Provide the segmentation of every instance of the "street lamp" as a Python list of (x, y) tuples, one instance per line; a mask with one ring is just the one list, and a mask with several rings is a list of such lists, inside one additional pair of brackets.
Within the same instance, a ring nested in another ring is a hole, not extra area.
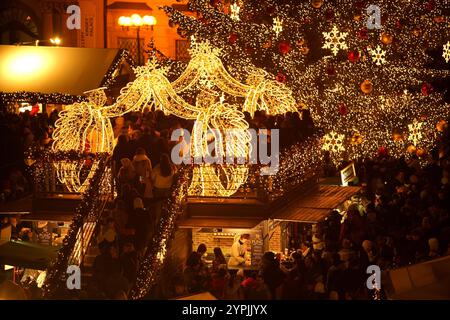
[(147, 29), (150, 27), (153, 35), (153, 27), (157, 22), (156, 18), (153, 16), (146, 15), (142, 17), (138, 14), (134, 14), (130, 16), (123, 16), (119, 17), (118, 22), (119, 26), (121, 26), (123, 30), (128, 30), (135, 27), (137, 35), (137, 56), (138, 62), (139, 66), (141, 64), (140, 51), (140, 31), (141, 27), (145, 27)]

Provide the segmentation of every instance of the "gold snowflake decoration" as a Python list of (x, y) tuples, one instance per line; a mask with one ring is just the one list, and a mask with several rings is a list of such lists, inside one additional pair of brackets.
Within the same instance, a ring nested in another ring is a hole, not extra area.
[(345, 38), (347, 37), (348, 33), (346, 32), (339, 32), (339, 31), (336, 26), (333, 26), (332, 30), (329, 32), (323, 32), (323, 34), (325, 38), (325, 42), (322, 48), (326, 49), (330, 49), (335, 56), (339, 51), (340, 50), (344, 50), (348, 48), (345, 42)]
[(448, 63), (450, 60), (450, 41), (448, 41), (443, 47), (443, 56), (446, 62)]
[(240, 12), (240, 8), (238, 4), (236, 3), (232, 4), (230, 7), (231, 12), (230, 17), (230, 18), (235, 21), (240, 21), (239, 12)]
[(282, 25), (284, 20), (277, 17), (273, 19), (273, 30), (277, 36), (281, 33), (283, 29)]
[(338, 152), (346, 150), (345, 149), (343, 145), (343, 140), (344, 142), (345, 135), (336, 133), (337, 132), (332, 131), (328, 133), (323, 137), (323, 141), (322, 150), (334, 152)]
[(385, 54), (386, 56), (386, 51), (381, 49), (382, 48), (378, 45), (376, 49), (375, 50), (370, 48), (368, 48), (368, 50), (370, 53), (373, 61), (379, 66), (385, 63), (386, 63)]
[(422, 138), (422, 130), (423, 122), (419, 122), (416, 120), (415, 119), (413, 123), (408, 125), (409, 133), (408, 140), (412, 142), (414, 146), (417, 146), (420, 141)]
[(219, 57), (221, 50), (218, 48), (211, 46), (210, 42), (208, 40), (202, 41), (197, 41), (195, 37), (196, 36), (191, 36), (191, 38), (190, 49), (188, 49), (189, 53), (190, 53), (191, 57), (198, 56), (205, 56), (205, 57), (213, 55), (217, 57)]
[(156, 57), (152, 57), (152, 58), (147, 60), (146, 64), (143, 66), (138, 66), (133, 69), (135, 73), (136, 77), (144, 76), (150, 76), (150, 75), (155, 73), (156, 72), (160, 74), (165, 76), (169, 70), (169, 67), (165, 66), (165, 67), (160, 66), (160, 65)]

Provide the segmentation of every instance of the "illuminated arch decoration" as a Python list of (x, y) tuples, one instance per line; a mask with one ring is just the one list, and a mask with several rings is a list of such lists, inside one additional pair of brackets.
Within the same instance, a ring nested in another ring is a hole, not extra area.
[[(246, 83), (242, 83), (231, 76), (225, 68), (219, 56), (220, 50), (211, 46), (208, 41), (198, 42), (192, 38), (190, 52), (192, 58), (184, 71), (175, 81), (171, 82), (166, 77), (168, 69), (160, 66), (155, 58), (148, 60), (145, 66), (135, 67), (136, 79), (125, 86), (114, 104), (110, 106), (103, 106), (104, 101), (96, 101), (68, 106), (68, 109), (74, 109), (63, 116), (55, 133), (56, 142), (54, 146), (56, 150), (85, 150), (79, 143), (93, 136), (91, 132), (100, 133), (99, 137), (105, 137), (106, 141), (102, 143), (94, 139), (101, 151), (109, 153), (112, 149), (112, 135), (108, 118), (120, 116), (129, 112), (140, 110), (147, 106), (181, 118), (195, 120), (194, 131), (190, 141), (191, 156), (208, 156), (208, 142), (214, 141), (217, 150), (228, 150), (225, 146), (225, 130), (234, 129), (239, 132), (234, 143), (235, 147), (225, 156), (248, 157), (250, 150), (250, 137), (247, 131), (249, 125), (244, 119), (243, 111), (252, 114), (257, 110), (263, 110), (270, 115), (297, 111), (296, 102), (290, 89), (283, 84), (269, 78), (269, 74), (260, 69), (250, 69)], [(191, 195), (216, 196), (231, 196), (247, 179), (248, 169), (246, 165), (221, 163), (217, 165), (200, 164), (194, 168), (193, 180), (189, 190)], [(79, 187), (83, 185), (75, 175), (62, 181)], [(225, 94), (234, 99), (238, 98), (242, 100), (241, 105), (225, 103)], [(73, 133), (66, 143), (60, 137)], [(188, 96), (190, 101), (195, 100), (195, 104), (190, 103), (182, 96)], [(213, 138), (208, 130), (213, 129), (215, 133)], [(75, 126), (78, 131), (73, 134)]]

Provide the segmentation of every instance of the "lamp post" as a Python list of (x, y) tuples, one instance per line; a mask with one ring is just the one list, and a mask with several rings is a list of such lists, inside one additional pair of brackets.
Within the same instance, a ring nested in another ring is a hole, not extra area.
[(142, 17), (138, 14), (134, 14), (130, 16), (123, 16), (119, 17), (118, 22), (122, 29), (129, 30), (129, 28), (135, 28), (137, 36), (137, 62), (139, 66), (141, 64), (141, 60), (140, 53), (141, 55), (140, 40), (140, 33), (141, 27), (145, 27), (148, 30), (149, 26), (153, 35), (153, 26), (156, 25), (156, 18), (153, 16), (146, 15)]

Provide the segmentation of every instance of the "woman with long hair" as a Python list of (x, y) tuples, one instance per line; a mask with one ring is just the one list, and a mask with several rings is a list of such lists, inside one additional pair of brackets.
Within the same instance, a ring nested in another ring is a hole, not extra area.
[(169, 157), (166, 153), (162, 153), (159, 164), (153, 169), (152, 174), (152, 179), (154, 188), (153, 193), (155, 198), (164, 198), (169, 196), (171, 187), (173, 182), (173, 178), (175, 171), (175, 169), (171, 162)]

